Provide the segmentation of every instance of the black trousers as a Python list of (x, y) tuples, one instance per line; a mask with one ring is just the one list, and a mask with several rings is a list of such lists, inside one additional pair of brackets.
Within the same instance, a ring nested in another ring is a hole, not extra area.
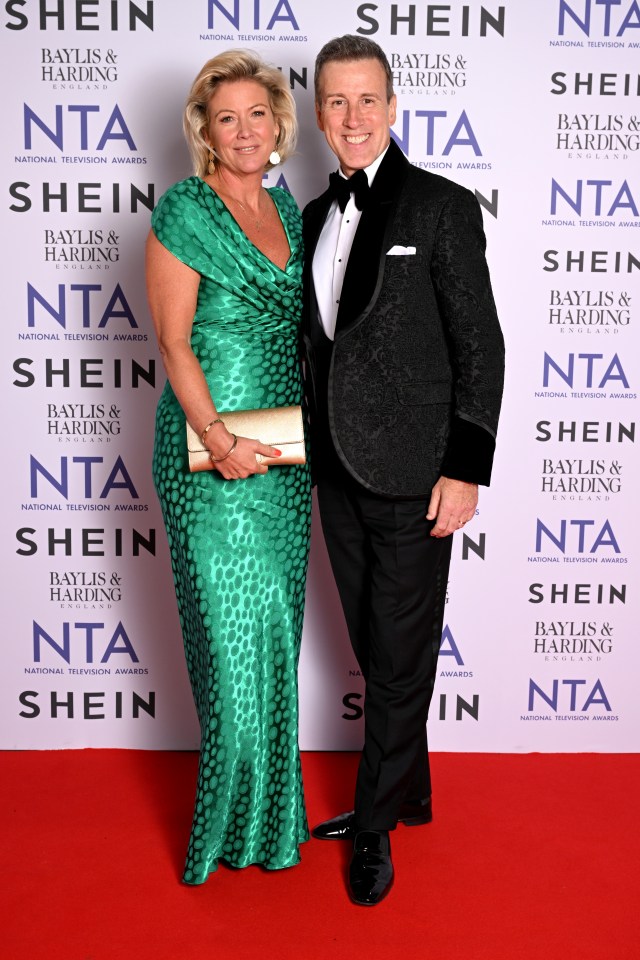
[(355, 482), (334, 456), (323, 459), (318, 482), (318, 497), (323, 531), (353, 648), (365, 681), (365, 737), (356, 783), (355, 814), (357, 829), (394, 829), (402, 802), (424, 800), (431, 792), (426, 723), (433, 690), (442, 631), (452, 539), (430, 537), (431, 523), (425, 519), (428, 501), (395, 501), (374, 495)]

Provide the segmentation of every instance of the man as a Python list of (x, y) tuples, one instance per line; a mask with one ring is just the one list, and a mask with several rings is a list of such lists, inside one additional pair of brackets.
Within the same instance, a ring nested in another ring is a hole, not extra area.
[(411, 166), (389, 135), (397, 113), (390, 68), (383, 50), (370, 39), (347, 35), (325, 44), (316, 61), (315, 84), (317, 122), (341, 165), (328, 190), (303, 211), (307, 266), (304, 334), (312, 392), (313, 455), (323, 530), (353, 647), (366, 682), (364, 745), (357, 778), (354, 810), (315, 827), (314, 837), (354, 840), (348, 887), (355, 903), (372, 906), (387, 894), (394, 880), (389, 835), (398, 822), (414, 826), (431, 821), (431, 789), (425, 728), (440, 646), (452, 534), (475, 515), (478, 483), (489, 484), (502, 387), (503, 345), (484, 255), (485, 243), (479, 206), (474, 196), (461, 186)]

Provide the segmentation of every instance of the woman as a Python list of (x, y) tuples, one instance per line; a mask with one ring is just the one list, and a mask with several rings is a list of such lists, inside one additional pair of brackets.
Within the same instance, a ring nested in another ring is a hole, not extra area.
[[(297, 739), (297, 675), (309, 539), (310, 487), (307, 466), (265, 466), (260, 456), (276, 456), (280, 452), (251, 438), (232, 436), (219, 417), (222, 412), (299, 404), (302, 395), (297, 345), (301, 303), (301, 214), (286, 190), (262, 188), (263, 172), (293, 153), (296, 133), (295, 105), (281, 72), (262, 63), (253, 53), (235, 50), (218, 55), (205, 65), (192, 86), (183, 123), (196, 174), (170, 187), (155, 209), (146, 253), (149, 303), (168, 380), (157, 409), (154, 476), (167, 530), (188, 668), (201, 728), (201, 748), (195, 809), (184, 882), (202, 884), (221, 859), (238, 868), (257, 863), (274, 870), (299, 863), (299, 844), (308, 838)], [(184, 418), (204, 439), (214, 470), (189, 474)]]

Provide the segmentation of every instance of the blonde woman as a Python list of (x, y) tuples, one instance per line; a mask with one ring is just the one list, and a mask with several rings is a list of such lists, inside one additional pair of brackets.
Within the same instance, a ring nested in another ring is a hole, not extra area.
[[(157, 408), (154, 476), (167, 530), (188, 669), (202, 732), (196, 801), (184, 882), (202, 884), (221, 859), (237, 868), (256, 863), (273, 870), (299, 863), (299, 844), (308, 838), (298, 751), (297, 675), (309, 541), (310, 487), (307, 465), (266, 467), (261, 456), (278, 456), (278, 451), (249, 437), (234, 437), (221, 421), (220, 412), (299, 404), (302, 393), (297, 344), (301, 309), (302, 247), (300, 213), (288, 191), (263, 188), (263, 173), (290, 156), (296, 143), (295, 103), (281, 73), (247, 51), (231, 50), (207, 62), (193, 84), (185, 110), (184, 125), (195, 173), (169, 189), (155, 209), (147, 249), (148, 298), (168, 381)], [(200, 434), (214, 464), (211, 471), (188, 473), (185, 420)]]

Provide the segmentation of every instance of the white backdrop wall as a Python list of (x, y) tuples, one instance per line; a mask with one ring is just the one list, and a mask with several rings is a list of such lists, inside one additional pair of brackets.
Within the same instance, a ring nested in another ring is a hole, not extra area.
[[(189, 85), (204, 61), (226, 47), (255, 48), (290, 77), (302, 127), (297, 156), (265, 179), (289, 188), (301, 206), (323, 189), (333, 161), (313, 119), (313, 57), (325, 41), (346, 31), (369, 36), (384, 46), (394, 69), (399, 109), (394, 135), (412, 162), (474, 189), (483, 208), (494, 288), (507, 342), (508, 375), (493, 486), (482, 492), (477, 517), (456, 540), (430, 735), (434, 749), (476, 751), (633, 751), (639, 749), (637, 444), (640, 266), (639, 224), (640, 8), (629, 0), (516, 0), (456, 3), (277, 0), (9, 0), (2, 11), (4, 118), (2, 160), (4, 261), (2, 379), (4, 451), (2, 528), (3, 646), (1, 725), (3, 748), (99, 747), (184, 748), (197, 745), (196, 721), (183, 661), (166, 541), (150, 475), (155, 405), (164, 381), (144, 295), (143, 248), (151, 208), (169, 184), (191, 173), (181, 134), (181, 110)], [(313, 539), (301, 671), (301, 744), (304, 749), (357, 748), (361, 743), (362, 682), (350, 652), (317, 521)]]

